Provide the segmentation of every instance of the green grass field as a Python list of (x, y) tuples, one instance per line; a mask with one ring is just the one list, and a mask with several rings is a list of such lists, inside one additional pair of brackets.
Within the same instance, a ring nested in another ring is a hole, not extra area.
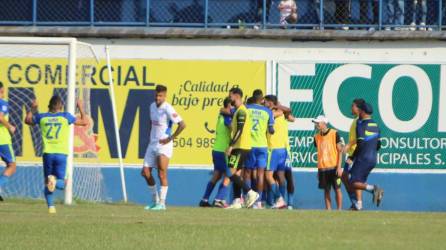
[(186, 249), (344, 249), (446, 249), (446, 213), (407, 213), (385, 212), (335, 212), (300, 210), (291, 211), (257, 210), (242, 210), (232, 211), (219, 209), (170, 207), (165, 212), (148, 212), (143, 210), (142, 206), (117, 204), (113, 205), (101, 204), (80, 204), (72, 206), (57, 206), (58, 214), (48, 215), (43, 201), (18, 201), (14, 200), (0, 203), (0, 249), (40, 249), (44, 248), (63, 249)]

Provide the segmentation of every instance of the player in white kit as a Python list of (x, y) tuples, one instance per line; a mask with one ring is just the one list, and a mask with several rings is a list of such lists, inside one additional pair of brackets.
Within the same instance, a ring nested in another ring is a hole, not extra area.
[[(185, 129), (185, 123), (170, 104), (166, 102), (167, 87), (161, 85), (156, 85), (156, 93), (155, 102), (150, 105), (150, 118), (151, 122), (150, 141), (145, 154), (142, 172), (142, 176), (145, 178), (152, 196), (152, 203), (145, 207), (146, 210), (165, 210), (167, 205), (165, 205), (168, 188), (167, 171), (169, 160), (172, 156), (173, 150), (173, 140)], [(153, 178), (152, 171), (153, 168), (157, 168), (160, 185), (160, 189), (159, 196), (156, 187), (155, 179)], [(176, 130), (172, 135), (172, 127), (174, 123), (179, 125)]]

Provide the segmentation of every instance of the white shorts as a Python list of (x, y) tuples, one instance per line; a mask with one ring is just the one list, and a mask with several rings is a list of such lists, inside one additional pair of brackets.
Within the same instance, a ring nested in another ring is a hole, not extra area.
[(156, 168), (158, 167), (158, 163), (157, 160), (158, 156), (163, 155), (169, 158), (169, 160), (172, 156), (173, 152), (173, 143), (171, 142), (165, 145), (157, 144), (149, 144), (146, 151), (144, 159), (143, 167), (147, 167)]

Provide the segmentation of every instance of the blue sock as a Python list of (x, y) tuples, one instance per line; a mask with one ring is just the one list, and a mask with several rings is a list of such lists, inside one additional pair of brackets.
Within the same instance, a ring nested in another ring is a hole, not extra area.
[(210, 181), (209, 181), (206, 188), (204, 195), (202, 199), (205, 200), (209, 200), (209, 198), (215, 186), (215, 184)]
[(259, 197), (257, 201), (262, 201), (263, 192), (262, 191), (258, 191), (259, 195)]
[(286, 194), (286, 185), (279, 185), (279, 191), (282, 197), (287, 197), (285, 196)]
[(257, 190), (257, 180), (256, 179), (252, 179), (251, 182), (251, 187), (253, 190)]
[[(251, 183), (252, 184), (250, 179), (247, 180), (244, 180), (244, 185), (250, 189), (252, 189)], [(244, 195), (246, 195), (247, 191), (248, 191), (250, 190), (246, 190), (245, 187), (243, 191)]]
[(269, 206), (273, 206), (274, 200), (274, 193), (271, 188), (269, 190), (268, 188), (268, 193), (266, 199), (266, 201)]
[(350, 193), (349, 191), (348, 195), (352, 204), (352, 205), (356, 205), (357, 201), (356, 193), (354, 192)]
[(276, 199), (280, 197), (279, 189), (277, 184), (273, 184), (271, 185), (271, 189), (273, 196), (273, 201), (275, 202)]
[(267, 200), (267, 192), (262, 192), (260, 196), (261, 197), (261, 201), (262, 201), (266, 202)]
[(57, 179), (56, 182), (56, 188), (60, 190), (63, 190), (65, 187), (65, 180), (61, 179)]
[(293, 206), (294, 196), (293, 198), (294, 194), (295, 193), (288, 193), (287, 204), (289, 206)]
[(226, 200), (227, 197), (228, 187), (226, 186), (222, 183), (221, 183), (218, 190), (217, 194), (215, 198), (217, 200)]
[(5, 175), (1, 175), (0, 178), (0, 187), (1, 187), (9, 182), (9, 177)]
[(47, 187), (45, 187), (44, 192), (45, 197), (48, 207), (53, 206), (54, 206), (54, 202), (53, 193), (49, 191)]

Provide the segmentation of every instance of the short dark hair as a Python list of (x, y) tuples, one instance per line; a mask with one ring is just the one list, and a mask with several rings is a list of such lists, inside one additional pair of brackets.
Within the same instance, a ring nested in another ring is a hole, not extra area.
[(0, 81), (0, 89), (4, 87), (3, 83)]
[(363, 107), (364, 103), (365, 105), (365, 100), (361, 98), (357, 98), (353, 100), (353, 103), (359, 108)]
[(53, 95), (55, 96), (52, 96), (49, 102), (48, 108), (51, 110), (51, 109), (55, 109), (55, 107), (59, 104), (63, 104), (62, 98), (58, 95)]
[(237, 94), (241, 96), (239, 97), (243, 97), (243, 92), (240, 88), (236, 87), (232, 87), (230, 90), (230, 93), (235, 94)]
[(258, 89), (257, 89), (253, 91), (253, 96), (252, 96), (254, 100), (254, 102), (258, 102), (259, 101), (263, 98), (263, 94), (262, 90)]
[(254, 104), (256, 101), (257, 100), (253, 97), (249, 97), (248, 99), (247, 97), (246, 104)]
[(278, 103), (278, 101), (277, 96), (273, 95), (266, 95), (264, 98), (265, 100), (273, 102), (274, 105), (277, 105)]
[(167, 87), (163, 85), (156, 85), (155, 91), (157, 92), (155, 93), (167, 92)]
[(223, 102), (224, 109), (225, 107), (226, 109), (229, 105), (230, 103), (231, 105), (231, 101), (230, 97), (226, 97)]

